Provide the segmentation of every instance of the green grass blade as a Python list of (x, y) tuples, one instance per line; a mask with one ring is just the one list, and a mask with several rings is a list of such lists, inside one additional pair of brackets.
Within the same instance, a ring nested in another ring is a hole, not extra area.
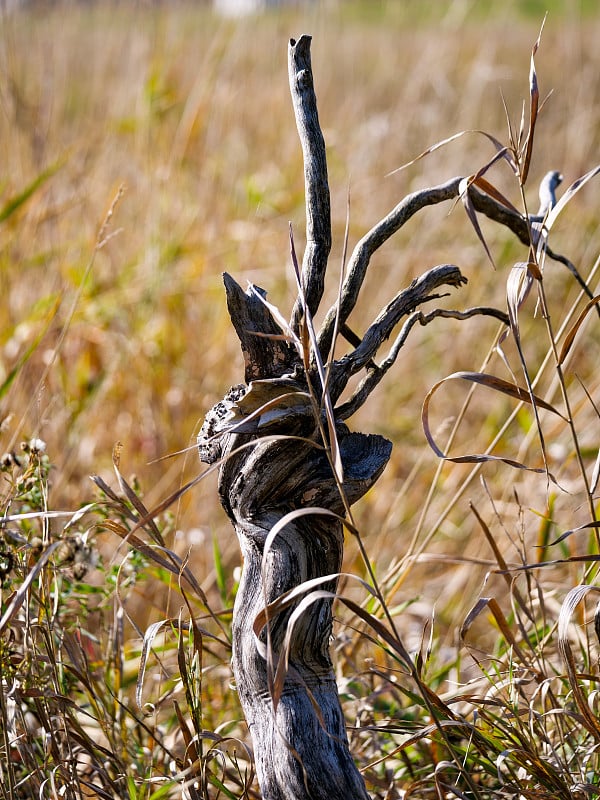
[(55, 163), (42, 172), (19, 193), (8, 200), (0, 210), (0, 223), (5, 221), (30, 199), (33, 194), (63, 166), (64, 160)]

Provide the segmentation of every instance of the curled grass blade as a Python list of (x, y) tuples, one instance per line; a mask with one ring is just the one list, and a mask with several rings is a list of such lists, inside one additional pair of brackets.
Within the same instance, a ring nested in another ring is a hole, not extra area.
[(320, 586), (338, 582), (342, 578), (358, 581), (371, 595), (376, 596), (374, 590), (362, 579), (352, 573), (336, 573), (305, 581), (272, 601), (255, 617), (253, 624), (254, 639), (257, 650), (265, 660), (274, 661), (273, 655), (259, 638), (262, 631), (270, 620), (297, 602), (299, 598), (309, 592), (310, 602), (305, 602), (307, 597), (301, 601), (290, 617), (283, 646), (283, 651), (279, 654), (272, 687), (272, 699), (275, 712), (283, 691), (283, 687), (289, 664), (289, 654), (294, 626), (299, 618), (314, 601), (321, 599), (330, 599), (331, 591), (316, 591)]
[[(530, 467), (518, 461), (506, 457), (481, 454), (471, 454), (452, 457), (447, 455), (439, 448), (434, 439), (429, 423), (429, 408), (432, 397), (444, 384), (451, 380), (461, 380), (482, 385), (513, 398), (521, 402), (530, 404), (534, 403), (538, 406), (558, 416), (566, 421), (564, 416), (553, 406), (537, 396), (529, 393), (526, 389), (492, 375), (485, 373), (465, 371), (454, 373), (438, 382), (428, 392), (423, 403), (422, 412), (422, 422), (424, 433), (429, 444), (438, 457), (453, 463), (472, 463), (501, 462), (521, 470), (525, 470), (537, 473), (547, 473), (546, 469)], [(549, 473), (550, 480), (557, 484), (556, 479)]]
[(507, 279), (506, 294), (510, 328), (516, 340), (520, 341), (520, 330), (519, 326), (518, 313), (528, 296), (531, 290), (533, 283), (535, 274), (539, 271), (537, 267), (532, 261), (527, 262), (518, 262), (514, 264), (510, 271)]
[[(307, 507), (292, 511), (285, 515), (272, 526), (264, 543), (261, 567), (263, 592), (268, 584), (267, 575), (267, 559), (275, 540), (285, 528), (289, 524), (305, 516), (328, 516), (343, 521), (339, 515), (328, 509), (320, 507)], [(262, 649), (267, 665), (267, 673), (270, 686), (273, 692), (273, 677), (275, 673), (274, 656), (270, 635), (269, 604), (265, 593), (264, 601), (267, 647)]]
[(143, 685), (146, 668), (151, 648), (156, 637), (165, 626), (173, 624), (171, 619), (163, 619), (151, 624), (147, 629), (144, 635), (143, 639), (137, 678), (136, 680), (135, 695), (137, 705), (140, 710), (145, 713), (145, 709), (142, 700)]
[(578, 605), (590, 593), (600, 594), (600, 587), (589, 585), (579, 585), (571, 590), (567, 595), (561, 607), (558, 622), (558, 648), (565, 663), (573, 696), (580, 712), (583, 724), (596, 741), (600, 743), (600, 723), (590, 707), (580, 684), (575, 660), (569, 639), (569, 630), (572, 618)]

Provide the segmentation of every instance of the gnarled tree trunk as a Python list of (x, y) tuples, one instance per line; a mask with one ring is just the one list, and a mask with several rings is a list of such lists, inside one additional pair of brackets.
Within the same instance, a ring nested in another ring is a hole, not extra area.
[[(220, 458), (219, 489), (221, 500), (239, 538), (244, 564), (233, 615), (233, 669), (243, 710), (252, 736), (258, 778), (265, 800), (347, 800), (367, 797), (364, 782), (351, 757), (329, 651), (332, 628), (332, 604), (343, 555), (342, 517), (379, 477), (390, 455), (391, 444), (380, 436), (351, 433), (344, 423), (363, 403), (395, 361), (410, 329), (442, 315), (462, 319), (483, 312), (507, 321), (505, 314), (494, 309), (474, 309), (464, 312), (435, 309), (424, 315), (418, 308), (441, 297), (436, 291), (443, 286), (459, 286), (466, 281), (454, 265), (435, 266), (390, 300), (360, 339), (348, 325), (373, 253), (420, 208), (458, 197), (461, 177), (408, 196), (359, 241), (350, 257), (339, 303), (328, 311), (318, 336), (312, 329), (312, 319), (321, 301), (331, 240), (329, 196), (324, 142), (319, 125), (310, 59), (310, 37), (304, 36), (289, 45), (290, 86), (305, 163), (307, 242), (299, 283), (301, 289), (288, 326), (266, 302), (264, 291), (252, 285), (245, 293), (229, 275), (224, 276), (228, 309), (245, 357), (245, 383), (234, 388), (208, 413), (198, 441), (202, 460), (215, 463)], [(524, 242), (530, 243), (527, 220), (471, 186), (468, 193), (473, 207), (512, 229)], [(336, 331), (352, 345), (347, 355), (327, 363), (327, 381), (323, 365), (331, 356)], [(345, 403), (337, 404), (351, 377), (361, 371), (364, 379)], [(377, 363), (373, 359), (400, 322), (402, 326), (386, 356)]]
[[(225, 277), (229, 309), (246, 355), (247, 386), (234, 387), (206, 418), (200, 449), (204, 460), (223, 459), (218, 483), (222, 501), (238, 535), (245, 564), (235, 603), (233, 621), (233, 669), (243, 710), (253, 739), (257, 773), (264, 797), (273, 800), (288, 798), (367, 798), (363, 781), (351, 758), (329, 650), (332, 627), (331, 598), (318, 599), (296, 621), (288, 643), (283, 643), (298, 600), (276, 615), (259, 631), (265, 608), (305, 582), (323, 578), (318, 589), (334, 593), (343, 557), (343, 531), (340, 519), (314, 509), (325, 509), (343, 516), (346, 504), (356, 501), (374, 482), (388, 461), (392, 445), (381, 437), (351, 433), (340, 423), (336, 435), (344, 472), (343, 499), (323, 443), (318, 421), (309, 401), (307, 383), (298, 355), (281, 343), (254, 335), (258, 332), (273, 334), (273, 321), (252, 289), (247, 295), (229, 276)], [(288, 663), (282, 688), (275, 694), (274, 671), (285, 653)], [(306, 510), (270, 536), (276, 525), (292, 511)], [(276, 406), (252, 417), (251, 412), (274, 400)], [(218, 435), (234, 423), (237, 430)]]

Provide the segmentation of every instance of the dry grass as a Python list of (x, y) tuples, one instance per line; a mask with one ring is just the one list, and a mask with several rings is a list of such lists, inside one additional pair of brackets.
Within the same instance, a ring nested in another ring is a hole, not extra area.
[[(21, 463), (6, 463), (3, 513), (72, 509), (99, 497), (88, 476), (96, 472), (114, 489), (113, 447), (121, 441), (118, 465), (151, 508), (200, 471), (195, 452), (156, 461), (193, 443), (202, 416), (242, 374), (242, 361), (225, 313), (221, 271), (258, 283), (286, 315), (295, 299), (287, 252), (287, 222), (292, 219), (299, 251), (303, 232), (302, 166), (287, 87), (286, 39), (310, 31), (321, 120), (328, 148), (333, 215), (332, 279), (323, 308), (335, 297), (349, 188), (351, 201), (350, 245), (411, 190), (476, 170), (493, 155), (488, 140), (471, 133), (400, 173), (386, 175), (433, 143), (461, 129), (483, 129), (506, 140), (502, 95), (517, 128), (528, 85), (529, 56), (541, 19), (517, 18), (514, 7), (488, 17), (461, 16), (459, 3), (440, 4), (439, 19), (417, 18), (391, 4), (375, 15), (358, 4), (225, 22), (189, 5), (125, 8), (109, 5), (46, 7), (3, 17), (0, 41), (0, 137), (3, 155), (0, 222), (0, 451), (15, 451)], [(447, 701), (456, 682), (474, 681), (483, 727), (466, 742), (454, 731), (455, 751), (479, 764), (484, 751), (522, 755), (502, 757), (494, 790), (512, 796), (506, 785), (531, 768), (522, 752), (540, 753), (565, 776), (565, 792), (593, 794), (596, 731), (587, 734), (552, 632), (567, 591), (581, 582), (585, 566), (567, 559), (599, 551), (592, 532), (579, 532), (550, 548), (557, 535), (589, 521), (589, 510), (568, 427), (543, 418), (551, 467), (561, 487), (502, 465), (440, 465), (424, 441), (419, 420), (422, 400), (434, 382), (455, 371), (481, 368), (498, 332), (495, 322), (442, 320), (413, 333), (393, 374), (352, 422), (355, 428), (391, 437), (396, 448), (383, 478), (357, 509), (357, 520), (378, 577), (410, 650), (427, 641), (433, 608), (432, 653), (422, 678)], [(32, 566), (31, 539), (37, 536), (46, 547), (75, 533), (103, 553), (104, 565), (79, 580), (56, 547), (21, 600), (35, 618), (55, 619), (58, 639), (29, 642), (51, 675), (37, 676), (42, 689), (61, 672), (63, 658), (95, 678), (78, 696), (114, 758), (103, 791), (151, 798), (150, 772), (166, 775), (187, 741), (181, 720), (171, 715), (148, 734), (133, 699), (143, 631), (166, 618), (163, 666), (143, 696), (160, 707), (195, 704), (176, 675), (201, 669), (190, 659), (204, 651), (201, 730), (243, 736), (234, 695), (228, 689), (227, 619), (206, 619), (204, 646), (178, 620), (182, 598), (169, 572), (115, 544), (133, 524), (132, 496), (125, 505), (104, 496), (99, 517), (65, 530), (63, 521), (20, 521), (4, 543), (19, 554), (2, 595), (2, 613)], [(527, 201), (535, 212), (537, 182), (549, 168), (561, 169), (567, 184), (596, 164), (600, 131), (599, 18), (557, 13), (548, 20), (536, 61), (542, 97), (554, 90), (539, 118)], [(448, 306), (504, 305), (508, 271), (527, 255), (508, 233), (482, 224), (499, 269), (493, 271), (461, 208), (425, 210), (378, 254), (351, 325), (360, 332), (392, 294), (429, 266), (447, 261), (458, 264), (470, 281)], [(402, 741), (428, 714), (408, 690), (389, 688), (394, 655), (341, 627), (338, 656), (347, 712), (367, 728), (356, 737), (356, 752), (363, 765)], [(158, 523), (164, 546), (189, 559), (208, 602), (191, 592), (194, 613), (230, 607), (239, 553), (210, 478), (183, 496)], [(564, 372), (588, 476), (598, 452), (598, 415), (585, 393), (598, 400), (598, 320), (591, 314)], [(407, 751), (366, 772), (372, 790), (393, 798), (414, 779), (418, 797), (436, 785), (443, 795), (454, 780), (437, 736), (419, 735)], [(570, 203), (552, 233), (552, 245), (589, 276), (600, 250), (599, 186), (592, 182)], [(452, 453), (484, 452), (515, 404), (478, 389), (459, 428)], [(556, 340), (585, 304), (567, 270), (549, 261), (544, 283)], [(495, 451), (540, 467), (541, 457), (530, 411), (521, 410)], [(532, 379), (551, 348), (544, 322), (531, 298), (521, 313), (522, 337)], [(448, 384), (433, 404), (432, 425), (443, 443), (467, 393), (465, 388)], [(53, 687), (57, 707), (43, 709), (35, 692), (21, 698), (68, 729), (83, 723), (58, 699), (71, 691), (69, 681)], [(587, 628), (575, 658), (595, 704), (596, 652)], [(492, 539), (509, 565), (564, 558), (566, 563), (507, 577), (496, 573)], [(560, 404), (560, 383), (550, 360), (535, 391)], [(19, 444), (35, 437), (45, 441), (52, 468), (48, 474), (38, 453), (19, 454)], [(518, 187), (508, 171), (494, 168), (493, 181), (520, 207)], [(498, 599), (500, 617), (487, 604), (458, 638), (464, 621), (481, 596)], [(560, 794), (553, 776), (535, 774), (530, 792)], [(460, 687), (451, 708), (469, 714), (471, 688)], [(358, 552), (349, 541), (346, 568), (365, 573)], [(91, 615), (88, 651), (81, 641), (81, 607)], [(494, 784), (491, 769), (481, 766), (481, 797)], [(486, 370), (510, 377), (497, 356), (492, 354)], [(50, 765), (65, 755), (57, 751), (32, 755)], [(9, 641), (21, 670), (22, 639)], [(501, 631), (503, 614), (522, 650)], [(21, 752), (11, 788), (23, 766), (36, 773)], [(0, 796), (34, 797), (26, 786)], [(505, 344), (512, 368), (518, 370), (515, 347)], [(107, 655), (112, 650), (122, 660), (115, 672)], [(68, 598), (64, 615), (56, 607), (63, 592)], [(208, 797), (219, 781), (205, 776)], [(419, 785), (434, 765), (435, 781)]]

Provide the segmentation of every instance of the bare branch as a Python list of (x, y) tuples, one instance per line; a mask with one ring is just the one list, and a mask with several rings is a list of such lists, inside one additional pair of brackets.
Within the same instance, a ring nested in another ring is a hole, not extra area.
[(412, 328), (418, 323), (425, 326), (438, 317), (449, 318), (463, 320), (476, 316), (490, 316), (498, 319), (507, 326), (509, 322), (508, 315), (499, 309), (487, 307), (476, 307), (462, 311), (438, 308), (426, 314), (420, 311), (415, 311), (408, 317), (397, 336), (385, 360), (378, 366), (372, 362), (367, 367), (367, 373), (353, 394), (348, 401), (336, 408), (336, 418), (343, 420), (350, 418), (365, 402), (369, 396), (395, 362)]
[[(457, 198), (459, 194), (462, 177), (455, 177), (445, 183), (409, 194), (384, 218), (375, 225), (357, 244), (350, 258), (347, 275), (342, 290), (339, 306), (339, 325), (344, 326), (355, 306), (372, 256), (391, 236), (399, 230), (422, 208)], [(510, 229), (524, 245), (530, 246), (528, 222), (524, 216), (511, 210), (474, 186), (469, 187), (469, 197), (475, 210)], [(331, 350), (333, 329), (338, 306), (334, 306), (329, 309), (319, 335), (319, 344), (322, 357), (326, 360)], [(563, 260), (548, 249), (546, 254), (557, 260)]]
[(330, 391), (333, 402), (337, 400), (351, 376), (363, 368), (375, 355), (382, 343), (389, 338), (394, 328), (402, 318), (409, 314), (422, 304), (439, 298), (440, 294), (433, 294), (440, 286), (452, 286), (457, 287), (466, 282), (457, 266), (445, 264), (432, 268), (411, 283), (409, 287), (400, 292), (380, 313), (369, 327), (360, 343), (353, 352), (341, 358), (332, 365), (330, 380)]
[[(290, 88), (298, 132), (303, 152), (306, 202), (306, 246), (302, 267), (302, 280), (308, 308), (312, 316), (316, 315), (323, 292), (326, 267), (331, 245), (330, 200), (325, 145), (318, 117), (316, 96), (314, 90), (310, 51), (311, 37), (303, 34), (298, 41), (290, 39), (288, 64)], [(303, 312), (298, 299), (292, 313), (291, 327), (296, 331)]]
[[(442, 202), (457, 196), (460, 179), (455, 178), (445, 184), (413, 193), (404, 198), (388, 215), (377, 223), (357, 244), (350, 258), (346, 278), (343, 285), (339, 305), (339, 325), (345, 324), (356, 304), (372, 255), (418, 211), (426, 206)], [(327, 360), (332, 344), (332, 334), (338, 305), (329, 309), (319, 335), (319, 347), (323, 360)]]

